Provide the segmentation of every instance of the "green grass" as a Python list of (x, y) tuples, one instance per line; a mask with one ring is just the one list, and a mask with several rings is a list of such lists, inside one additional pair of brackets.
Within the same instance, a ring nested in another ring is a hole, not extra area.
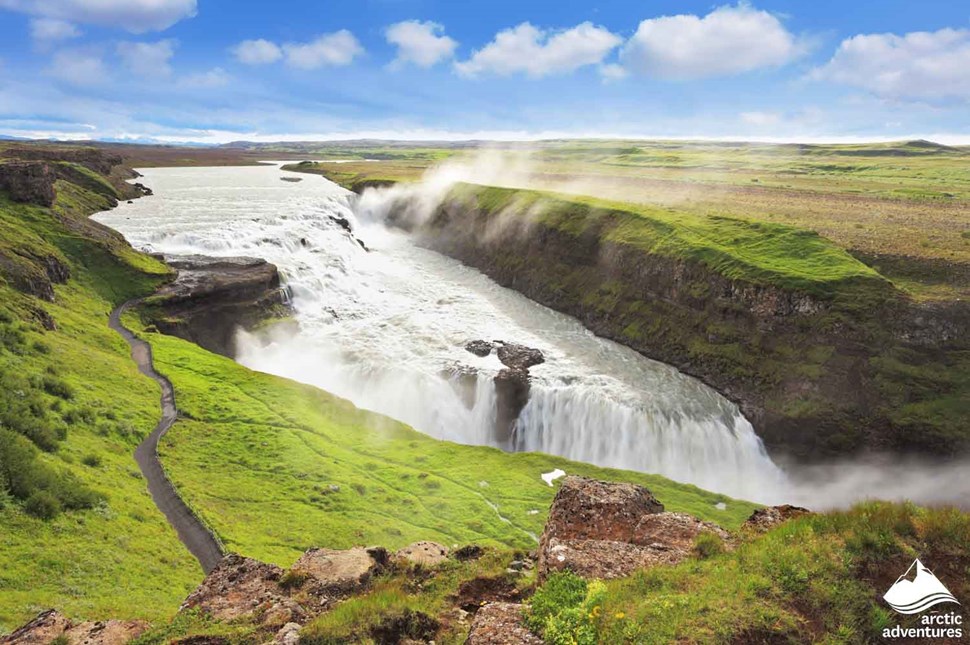
[[(555, 491), (540, 479), (540, 474), (559, 467), (571, 474), (638, 483), (649, 487), (669, 509), (688, 512), (728, 527), (737, 526), (756, 506), (654, 476), (600, 468), (536, 453), (509, 454), (496, 449), (437, 441), (391, 419), (357, 409), (347, 402), (309, 386), (256, 372), (174, 337), (144, 333), (153, 346), (157, 367), (174, 382), (180, 408), (187, 418), (178, 422), (161, 443), (161, 456), (170, 475), (187, 500), (216, 531), (228, 549), (287, 567), (310, 546), (341, 548), (364, 544), (398, 548), (424, 538), (449, 545), (470, 543), (533, 549)], [(714, 507), (722, 500), (728, 505), (724, 512)]]
[[(627, 578), (606, 582), (606, 590), (595, 598), (600, 609), (578, 621), (571, 634), (580, 635), (592, 628), (596, 642), (685, 643), (758, 642), (770, 637), (773, 642), (814, 642), (833, 643), (878, 641), (883, 628), (896, 623), (909, 624), (915, 619), (892, 614), (880, 597), (917, 556), (960, 598), (970, 591), (965, 571), (970, 564), (970, 515), (950, 509), (924, 509), (902, 504), (865, 503), (849, 511), (809, 516), (788, 522), (765, 535), (747, 538), (736, 550), (688, 560), (674, 567), (643, 570)], [(541, 601), (534, 612), (542, 618), (557, 617), (557, 623), (568, 625), (569, 611), (589, 601), (589, 595), (552, 592), (535, 594)], [(550, 579), (548, 586), (568, 587), (568, 581)]]
[[(56, 289), (56, 302), (42, 302), (19, 292), (0, 279), (0, 312), (24, 342), (17, 345), (0, 344), (0, 374), (36, 381), (44, 416), (67, 435), (47, 452), (40, 452), (36, 459), (46, 467), (103, 496), (104, 502), (89, 510), (66, 510), (47, 522), (27, 514), (23, 505), (6, 496), (0, 506), (0, 532), (4, 538), (0, 556), (0, 632), (11, 630), (42, 609), (56, 607), (74, 618), (97, 619), (122, 616), (155, 620), (167, 619), (201, 577), (201, 570), (154, 505), (132, 456), (136, 445), (155, 425), (159, 414), (157, 385), (137, 372), (124, 341), (107, 327), (107, 314), (116, 302), (152, 290), (166, 269), (152, 260), (138, 257), (135, 267), (128, 260), (137, 256), (111, 242), (78, 234), (46, 209), (12, 203), (0, 200), (0, 256), (14, 254), (27, 264), (50, 255), (61, 259), (71, 268), (72, 280)], [(43, 331), (37, 313), (42, 308), (56, 321), (57, 331)]]
[(507, 209), (520, 214), (527, 213), (539, 222), (578, 237), (590, 232), (603, 241), (631, 245), (650, 254), (697, 262), (726, 277), (755, 284), (767, 284), (829, 298), (845, 285), (863, 285), (868, 289), (884, 289), (889, 286), (878, 273), (814, 232), (783, 225), (723, 217), (703, 217), (668, 209), (637, 207), (590, 198), (569, 197), (536, 191), (461, 185), (452, 190), (453, 197), (473, 199), (478, 207), (493, 217)]

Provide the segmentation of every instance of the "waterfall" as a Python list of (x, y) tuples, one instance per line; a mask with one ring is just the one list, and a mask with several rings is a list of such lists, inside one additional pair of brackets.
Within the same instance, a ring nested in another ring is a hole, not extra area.
[[(698, 381), (586, 331), (578, 322), (541, 306), (457, 262), (413, 245), (405, 235), (385, 228), (380, 220), (380, 195), (357, 200), (327, 181), (280, 182), (278, 167), (146, 169), (156, 195), (97, 216), (137, 246), (169, 254), (248, 255), (265, 258), (279, 266), (298, 325), (239, 335), (237, 360), (248, 367), (306, 382), (406, 423), (434, 437), (464, 443), (546, 452), (593, 464), (659, 474), (733, 496), (768, 502), (784, 484), (784, 476), (768, 457), (753, 430), (734, 405)], [(510, 341), (542, 350), (547, 362), (532, 368), (530, 397), (515, 423), (511, 445), (496, 440), (497, 397), (493, 377), (503, 367), (495, 356), (479, 357), (464, 350), (466, 342), (477, 339)], [(371, 252), (361, 248), (354, 237), (363, 238)], [(350, 221), (353, 235), (339, 222)]]

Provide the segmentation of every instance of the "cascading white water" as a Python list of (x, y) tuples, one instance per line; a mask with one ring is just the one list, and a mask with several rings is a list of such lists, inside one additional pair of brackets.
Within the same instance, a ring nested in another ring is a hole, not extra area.
[[(696, 380), (586, 331), (577, 321), (544, 308), (459, 263), (413, 245), (406, 236), (373, 221), (357, 222), (352, 196), (324, 179), (303, 174), (299, 183), (283, 182), (277, 166), (230, 168), (149, 169), (143, 172), (156, 195), (96, 216), (121, 232), (136, 246), (170, 254), (249, 255), (265, 258), (279, 267), (289, 288), (300, 332), (280, 329), (254, 335), (241, 332), (239, 361), (249, 367), (306, 382), (407, 423), (435, 437), (473, 444), (495, 444), (496, 393), (491, 379), (502, 366), (494, 356), (480, 358), (463, 349), (470, 339), (499, 339), (541, 349), (547, 362), (533, 368), (531, 397), (515, 425), (514, 448), (538, 450), (593, 463), (656, 473), (742, 498), (773, 502), (786, 479), (768, 457), (752, 428), (733, 404)], [(348, 219), (371, 251), (366, 251), (333, 218)]]

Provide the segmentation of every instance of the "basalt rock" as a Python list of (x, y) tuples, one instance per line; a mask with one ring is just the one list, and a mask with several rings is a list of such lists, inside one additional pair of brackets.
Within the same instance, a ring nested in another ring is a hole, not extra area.
[(498, 372), (494, 378), (497, 410), (495, 426), (495, 439), (499, 445), (511, 446), (515, 422), (528, 401), (531, 387), (529, 369), (546, 361), (541, 350), (499, 340), (494, 341), (472, 340), (465, 345), (465, 350), (479, 357), (487, 357), (494, 351), (500, 361), (507, 368)]
[(55, 172), (49, 164), (41, 162), (25, 161), (9, 161), (0, 164), (0, 191), (5, 191), (13, 201), (34, 204), (44, 206), (51, 206), (57, 198), (54, 183), (57, 177)]
[(8, 636), (0, 639), (4, 645), (34, 645), (53, 642), (59, 639), (64, 640), (70, 645), (122, 645), (136, 639), (148, 629), (148, 624), (143, 621), (129, 621), (113, 620), (75, 623), (55, 610), (49, 610), (41, 613), (34, 619)]
[(251, 329), (264, 320), (284, 314), (286, 308), (277, 267), (261, 259), (240, 257), (216, 258), (201, 256), (172, 256), (167, 258), (170, 266), (178, 270), (178, 278), (162, 289), (150, 300), (149, 317), (160, 331), (189, 340), (211, 351), (230, 357), (235, 355), (235, 335), (238, 328)]
[(646, 488), (626, 483), (610, 483), (573, 476), (567, 476), (553, 502), (548, 520), (540, 540), (538, 559), (538, 575), (541, 581), (553, 571), (567, 569), (584, 577), (607, 579), (625, 576), (640, 568), (678, 563), (690, 554), (695, 540), (701, 532), (713, 533), (727, 542), (731, 538), (722, 528), (683, 513), (664, 512), (663, 506)]

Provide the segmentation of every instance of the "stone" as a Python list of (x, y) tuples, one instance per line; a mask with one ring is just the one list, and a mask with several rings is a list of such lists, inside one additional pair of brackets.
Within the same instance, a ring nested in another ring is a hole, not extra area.
[(466, 645), (511, 645), (515, 644), (530, 645), (542, 645), (542, 639), (534, 634), (525, 626), (522, 616), (523, 605), (514, 603), (500, 602), (485, 604), (475, 615), (469, 634)]
[(337, 550), (322, 548), (310, 549), (294, 564), (290, 571), (295, 574), (305, 576), (310, 579), (314, 587), (323, 592), (340, 595), (350, 594), (363, 588), (373, 576), (380, 572), (388, 564), (388, 552), (380, 548), (370, 548), (356, 547), (348, 550)]
[(744, 523), (743, 528), (749, 529), (759, 532), (765, 532), (791, 519), (812, 513), (807, 509), (797, 506), (787, 505), (771, 506), (762, 508), (755, 510), (749, 518)]
[(435, 542), (425, 541), (419, 541), (397, 551), (394, 557), (398, 561), (413, 565), (429, 568), (433, 568), (447, 561), (449, 550), (444, 546)]
[(730, 544), (730, 535), (715, 524), (703, 521), (684, 513), (664, 512), (662, 504), (645, 488), (627, 483), (610, 483), (573, 476), (566, 476), (553, 502), (548, 520), (540, 540), (538, 559), (538, 576), (541, 581), (554, 571), (568, 570), (587, 578), (609, 579), (626, 576), (638, 569), (662, 565), (675, 564), (690, 556), (697, 536), (708, 531)]
[(297, 613), (279, 584), (283, 572), (281, 568), (235, 554), (228, 554), (206, 577), (196, 590), (191, 593), (182, 604), (180, 611), (188, 609), (198, 609), (218, 620), (229, 621), (244, 618), (251, 618), (258, 613), (262, 615), (279, 615), (279, 606), (283, 605), (292, 613)]
[(72, 645), (122, 645), (137, 638), (149, 628), (148, 622), (140, 621), (126, 621), (116, 620), (94, 621), (75, 623), (55, 610), (48, 610), (41, 613), (31, 621), (8, 636), (0, 640), (4, 645), (32, 645), (51, 642), (59, 638), (64, 638)]

